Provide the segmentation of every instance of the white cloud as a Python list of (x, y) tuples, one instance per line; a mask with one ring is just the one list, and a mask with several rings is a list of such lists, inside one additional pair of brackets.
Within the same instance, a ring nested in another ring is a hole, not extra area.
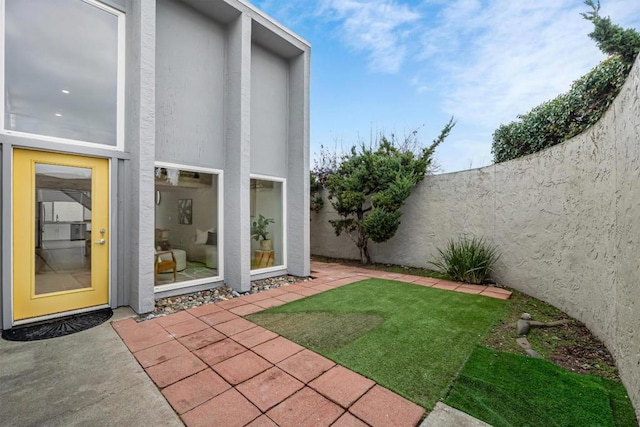
[(258, 7), (269, 12), (277, 19), (289, 26), (324, 24), (324, 30), (327, 31), (326, 37), (334, 38), (351, 51), (366, 54), (368, 69), (372, 72), (377, 72), (394, 74), (399, 71), (406, 58), (408, 46), (419, 27), (420, 14), (407, 5), (394, 0), (320, 0), (316, 1), (292, 0), (285, 2), (278, 0), (262, 0), (255, 3)]
[(411, 24), (419, 20), (420, 16), (417, 12), (412, 10), (406, 5), (398, 3), (392, 0), (325, 0), (322, 4), (319, 13), (332, 19), (340, 22), (339, 28), (341, 41), (352, 50), (367, 53), (369, 69), (374, 72), (397, 73), (406, 57), (408, 40), (414, 28)]
[[(542, 1), (506, 0), (293, 0), (286, 2), (275, 0), (262, 0), (261, 4), (288, 25), (302, 21), (305, 29), (313, 27), (323, 39), (339, 40), (342, 46), (366, 58), (369, 71), (396, 74), (395, 80), (401, 80), (415, 92), (415, 102), (424, 102), (424, 111), (442, 110), (443, 115), (455, 115), (458, 124), (446, 142), (437, 151), (444, 170), (453, 171), (491, 163), (491, 134), (500, 124), (515, 120), (517, 116), (567, 90), (571, 83), (605, 58), (587, 34), (592, 31), (592, 24), (581, 17), (579, 13), (589, 11), (583, 0), (546, 0)], [(613, 22), (622, 26), (640, 29), (640, 0), (602, 0), (601, 15), (611, 17)], [(380, 113), (383, 120), (398, 121), (404, 107), (399, 101), (388, 113)], [(414, 110), (421, 107), (410, 103)]]
[(303, 0), (291, 0), (287, 1), (277, 0), (262, 0), (258, 1), (253, 1), (258, 8), (269, 13), (269, 15), (288, 27), (295, 27), (301, 25), (310, 25), (313, 19), (317, 14), (318, 6), (315, 2), (311, 2)]
[(442, 166), (443, 172), (448, 172), (483, 167), (492, 164), (491, 143), (482, 135), (475, 137), (472, 135), (466, 137), (448, 140), (445, 143), (444, 149), (436, 152)]
[[(444, 73), (439, 82), (445, 111), (455, 114), (460, 120), (494, 128), (498, 125), (515, 119), (517, 114), (524, 113), (533, 107), (567, 90), (572, 82), (602, 60), (603, 56), (587, 35), (592, 29), (592, 24), (578, 15), (588, 9), (580, 0), (560, 0), (552, 2), (528, 2), (496, 0), (481, 2), (477, 0), (457, 0), (444, 8), (432, 28), (424, 36), (422, 57), (431, 67), (434, 63)], [(625, 0), (608, 0), (601, 11), (603, 15), (612, 15), (613, 22), (625, 24), (624, 19), (629, 16), (640, 16), (640, 2)]]
[(416, 76), (411, 79), (411, 85), (416, 88), (417, 93), (419, 94), (423, 94), (428, 92), (432, 89), (431, 88), (428, 82), (426, 82), (423, 78)]
[[(439, 154), (444, 171), (454, 171), (491, 164), (491, 134), (500, 124), (512, 121), (535, 106), (568, 90), (572, 82), (590, 70), (604, 58), (588, 35), (593, 29), (592, 24), (581, 17), (579, 13), (588, 11), (582, 0), (562, 0), (539, 2), (530, 2), (499, 0), (457, 0), (447, 3), (430, 0), (425, 4), (439, 7), (430, 27), (424, 34), (418, 56), (419, 70), (412, 82), (419, 94), (421, 89), (414, 82), (431, 78), (431, 94), (438, 94), (442, 111), (455, 116), (459, 124)], [(640, 3), (636, 0), (607, 0), (602, 4), (601, 15), (611, 17), (613, 22), (624, 27), (640, 28)]]

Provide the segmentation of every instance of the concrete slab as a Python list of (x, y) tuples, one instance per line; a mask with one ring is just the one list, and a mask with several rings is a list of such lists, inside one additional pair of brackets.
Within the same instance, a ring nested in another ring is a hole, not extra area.
[(477, 419), (463, 412), (449, 406), (441, 402), (438, 402), (433, 410), (420, 425), (420, 427), (491, 427), (491, 425)]
[[(97, 426), (116, 425), (138, 425), (183, 426), (181, 421), (114, 331), (109, 321), (97, 327), (68, 336), (33, 342), (11, 342), (0, 339), (0, 416), (3, 425), (64, 425), (68, 426), (85, 425)], [(133, 316), (134, 312), (127, 308), (116, 309), (111, 321)]]

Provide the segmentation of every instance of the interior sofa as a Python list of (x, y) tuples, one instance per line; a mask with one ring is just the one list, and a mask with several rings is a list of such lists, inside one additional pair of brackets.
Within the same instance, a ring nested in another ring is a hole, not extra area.
[(204, 263), (209, 268), (218, 269), (218, 246), (216, 245), (198, 244), (194, 242), (190, 242), (192, 243), (180, 248), (186, 251), (188, 261)]
[(218, 256), (217, 233), (212, 229), (204, 231), (197, 229), (196, 234), (187, 245), (182, 245), (181, 249), (185, 250), (189, 261), (204, 263), (208, 268), (217, 269), (218, 267)]
[[(197, 230), (195, 236), (189, 238), (188, 244), (173, 244), (168, 240), (164, 240), (170, 244), (167, 246), (171, 249), (179, 249), (185, 251), (186, 255), (186, 260), (205, 264), (209, 268), (218, 269), (218, 256), (217, 233), (212, 229), (205, 231)], [(163, 231), (169, 230), (156, 229), (156, 246), (157, 250), (162, 250)]]

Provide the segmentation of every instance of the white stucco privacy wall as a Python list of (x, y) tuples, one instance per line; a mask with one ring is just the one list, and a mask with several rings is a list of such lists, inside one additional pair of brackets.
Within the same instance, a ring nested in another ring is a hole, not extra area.
[[(499, 282), (550, 303), (585, 323), (607, 346), (615, 357), (624, 383), (640, 419), (640, 59), (638, 59), (626, 83), (610, 109), (598, 123), (586, 132), (562, 144), (523, 158), (479, 169), (429, 177), (418, 186), (403, 208), (402, 224), (395, 237), (388, 242), (370, 247), (373, 261), (424, 267), (448, 240), (462, 235), (484, 236), (498, 247), (501, 257), (495, 276)], [(311, 218), (311, 253), (344, 258), (359, 258), (355, 245), (344, 237), (337, 238), (327, 220), (335, 215), (327, 202), (323, 211)]]

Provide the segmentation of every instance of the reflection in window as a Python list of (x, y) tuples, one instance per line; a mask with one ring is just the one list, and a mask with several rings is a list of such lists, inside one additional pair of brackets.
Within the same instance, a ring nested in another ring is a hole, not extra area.
[(36, 190), (35, 195), (35, 261), (34, 265), (35, 283), (35, 294), (40, 295), (91, 287), (91, 221), (85, 219), (85, 211), (91, 212), (92, 169), (37, 163), (35, 167)]
[(284, 265), (283, 202), (283, 183), (279, 182), (259, 179), (250, 179), (251, 239), (251, 249), (252, 253), (251, 264), (252, 270)]
[(118, 31), (118, 16), (100, 7), (81, 0), (5, 0), (5, 104), (4, 125), (6, 130), (116, 146), (117, 142)]
[(168, 285), (178, 282), (183, 282), (214, 277), (219, 275), (218, 219), (218, 175), (184, 170), (157, 167), (155, 182), (155, 244), (156, 250), (155, 259), (156, 285)]

